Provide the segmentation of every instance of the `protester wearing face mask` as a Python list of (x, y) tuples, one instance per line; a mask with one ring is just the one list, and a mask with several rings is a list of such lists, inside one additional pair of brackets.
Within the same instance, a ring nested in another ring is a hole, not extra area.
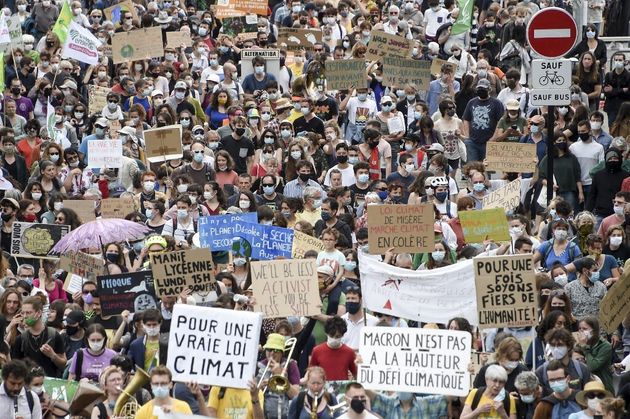
[[(614, 391), (612, 376), (612, 372), (610, 366), (612, 363), (612, 349), (611, 344), (600, 336), (600, 324), (597, 317), (590, 316), (583, 319), (579, 322), (579, 331), (576, 338), (578, 347), (584, 351), (587, 365), (592, 373), (601, 379), (601, 383), (609, 393), (609, 397)], [(584, 391), (588, 391), (588, 383)]]
[(575, 261), (573, 264), (577, 273), (577, 280), (571, 282), (565, 286), (565, 291), (569, 298), (573, 307), (572, 312), (579, 319), (589, 316), (597, 316), (599, 313), (599, 303), (606, 293), (606, 285), (600, 281), (600, 273), (598, 263), (590, 257), (585, 257)]
[(356, 355), (350, 347), (342, 343), (343, 337), (347, 330), (346, 321), (337, 316), (333, 316), (326, 321), (324, 328), (327, 338), (326, 342), (320, 344), (315, 347), (312, 352), (309, 367), (318, 366), (323, 368), (328, 379), (333, 380), (345, 379), (349, 376), (349, 372), (353, 377), (357, 377), (357, 366), (355, 362)]
[[(554, 160), (554, 188), (557, 194), (567, 202), (571, 210), (578, 212), (578, 204), (584, 201), (585, 192), (583, 184), (583, 174), (580, 163), (577, 156), (569, 149), (567, 137), (564, 134), (556, 136), (553, 149), (551, 151), (551, 156)], [(544, 156), (539, 165), (539, 176), (542, 180), (542, 184), (547, 186), (547, 160), (548, 156)]]
[(177, 216), (173, 218), (165, 224), (162, 233), (165, 236), (174, 236), (176, 247), (180, 249), (189, 247), (188, 243), (186, 239), (189, 235), (194, 234), (197, 230), (197, 226), (191, 214), (191, 209), (192, 203), (189, 196), (186, 194), (180, 194), (176, 200), (177, 212)]
[(348, 122), (345, 133), (345, 137), (346, 141), (352, 141), (352, 143), (360, 143), (364, 138), (364, 129), (368, 120), (372, 119), (377, 112), (377, 105), (373, 98), (368, 97), (369, 88), (361, 86), (357, 86), (353, 94), (346, 95), (346, 96), (339, 106), (339, 112), (347, 111)]
[(160, 335), (160, 329), (162, 321), (162, 317), (158, 309), (148, 309), (143, 312), (143, 318), (142, 325), (146, 336), (137, 338), (130, 345), (128, 353), (135, 365), (141, 366), (145, 371), (150, 372), (159, 365), (163, 365), (166, 363), (167, 349), (167, 345), (159, 339)]
[(619, 266), (623, 266), (626, 260), (630, 258), (630, 249), (626, 243), (625, 236), (625, 229), (619, 225), (613, 225), (606, 230), (605, 238), (606, 236), (608, 238), (603, 250), (604, 254), (613, 256), (618, 262)]
[(477, 82), (476, 91), (477, 97), (469, 101), (463, 116), (465, 131), (469, 133), (469, 139), (465, 141), (467, 152), (468, 161), (483, 161), (485, 156), (486, 143), (495, 139), (495, 131), (500, 118), (504, 111), (504, 107), (500, 101), (489, 96), (490, 86), (490, 82), (485, 79), (481, 79)]
[(583, 390), (576, 394), (575, 401), (585, 409), (578, 413), (580, 414), (571, 415), (570, 419), (579, 418), (603, 418), (602, 412), (603, 412), (601, 404), (605, 398), (609, 398), (613, 397), (613, 391), (612, 386), (610, 389), (601, 382), (596, 381), (588, 383)]
[(582, 256), (582, 252), (574, 242), (568, 240), (568, 234), (569, 224), (563, 219), (558, 219), (553, 226), (553, 238), (544, 242), (535, 250), (533, 259), (535, 264), (540, 263), (541, 266), (548, 268), (552, 266), (556, 261), (565, 266)]
[(490, 418), (508, 418), (512, 419), (516, 418), (516, 413), (515, 400), (508, 394), (506, 381), (509, 379), (505, 369), (495, 364), (487, 366), (483, 369), (483, 374), (476, 375), (481, 384), (486, 383), (485, 387), (473, 389), (468, 395), (460, 417), (463, 419), (471, 419), (479, 417), (486, 412)]
[[(551, 393), (550, 396), (543, 398), (538, 404), (535, 410), (533, 417), (537, 419), (550, 418), (554, 412), (561, 417), (568, 417), (574, 413), (582, 411), (575, 399), (578, 392), (568, 384), (575, 378), (565, 363), (561, 361), (554, 360), (549, 362), (545, 363), (544, 367), (540, 367), (536, 372), (537, 377), (547, 392)], [(562, 345), (561, 349), (568, 349)], [(587, 366), (580, 364), (582, 368)], [(554, 352), (560, 352), (559, 349)]]
[(622, 102), (630, 100), (630, 73), (626, 68), (626, 57), (624, 53), (620, 52), (615, 52), (612, 57), (612, 66), (611, 70), (605, 74), (603, 85), (603, 92), (606, 98), (604, 107), (604, 111), (607, 113), (609, 121), (615, 121)]
[(136, 417), (140, 419), (149, 419), (153, 417), (156, 410), (163, 411), (162, 409), (175, 413), (179, 413), (187, 415), (192, 415), (191, 409), (188, 403), (171, 397), (170, 394), (173, 386), (171, 370), (161, 364), (150, 371), (150, 384), (154, 399), (143, 405), (137, 412)]
[(76, 351), (73, 357), (70, 361), (69, 380), (79, 381), (80, 379), (85, 378), (94, 381), (98, 381), (98, 378), (105, 367), (109, 365), (112, 358), (118, 354), (115, 351), (106, 347), (107, 335), (105, 330), (101, 324), (92, 324), (86, 328), (85, 334), (86, 347)]

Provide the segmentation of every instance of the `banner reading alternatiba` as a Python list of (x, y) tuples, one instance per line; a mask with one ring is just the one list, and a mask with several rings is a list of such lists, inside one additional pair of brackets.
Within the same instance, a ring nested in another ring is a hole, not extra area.
[(465, 317), (471, 324), (478, 325), (475, 280), (472, 260), (465, 261), (445, 267), (431, 270), (417, 271), (399, 268), (381, 262), (371, 256), (359, 251), (359, 263), (364, 303), (367, 309), (377, 312), (417, 321), (443, 323), (454, 317)]

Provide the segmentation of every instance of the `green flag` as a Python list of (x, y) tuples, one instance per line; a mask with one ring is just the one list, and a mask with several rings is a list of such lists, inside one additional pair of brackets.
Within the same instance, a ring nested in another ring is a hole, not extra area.
[(459, 8), (459, 15), (451, 29), (451, 35), (458, 35), (466, 32), (471, 30), (472, 26), (474, 0), (459, 0), (457, 1)]
[(73, 18), (73, 15), (67, 0), (65, 0), (60, 13), (52, 31), (57, 35), (62, 46), (64, 44), (67, 37), (68, 29)]

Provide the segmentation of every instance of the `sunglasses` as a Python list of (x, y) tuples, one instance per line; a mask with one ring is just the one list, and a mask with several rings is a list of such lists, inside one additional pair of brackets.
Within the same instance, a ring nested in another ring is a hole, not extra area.
[(264, 184), (261, 186), (268, 187), (273, 187), (276, 185), (272, 184)]
[(593, 399), (595, 398), (602, 399), (606, 398), (606, 394), (604, 393), (588, 393), (584, 396), (589, 399)]
[(29, 292), (27, 292), (25, 291), (20, 294), (24, 297), (28, 297), (30, 295)]
[(108, 100), (108, 103), (113, 103), (117, 104), (118, 102), (118, 100)]

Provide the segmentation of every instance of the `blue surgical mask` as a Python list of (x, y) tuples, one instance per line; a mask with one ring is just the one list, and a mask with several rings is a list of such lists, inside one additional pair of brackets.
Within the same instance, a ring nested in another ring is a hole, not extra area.
[(246, 263), (246, 259), (244, 258), (235, 258), (233, 262), (235, 266), (244, 266)]
[(276, 189), (272, 186), (263, 186), (263, 191), (265, 195), (272, 195), (275, 190)]
[(357, 263), (354, 261), (345, 261), (343, 265), (344, 269), (349, 271), (353, 271), (356, 269)]
[(473, 190), (477, 192), (481, 192), (485, 190), (486, 187), (485, 184), (481, 183), (477, 183), (473, 185)]
[(557, 393), (562, 393), (567, 389), (568, 385), (568, 384), (565, 379), (561, 381), (556, 381), (550, 382), (550, 386), (552, 390), (553, 391)]
[(156, 399), (164, 399), (168, 397), (169, 397), (169, 390), (168, 386), (155, 386), (151, 386), (153, 394), (154, 395)]
[(332, 216), (329, 212), (323, 211), (321, 213), (321, 218), (324, 222), (328, 222), (332, 217)]
[(152, 219), (153, 217), (153, 210), (151, 209), (145, 209), (145, 215), (147, 218), (148, 219)]
[(433, 251), (431, 254), (434, 261), (438, 262), (442, 262), (444, 260), (445, 256), (445, 252), (443, 251)]
[(592, 272), (589, 278), (590, 282), (595, 283), (599, 281), (600, 279), (600, 272), (598, 271), (594, 271), (596, 272)]
[(448, 193), (446, 192), (437, 192), (435, 195), (436, 199), (440, 202), (444, 202), (446, 199), (448, 195)]
[(381, 200), (385, 200), (388, 196), (388, 191), (378, 191), (378, 195)]
[(361, 183), (365, 183), (369, 181), (369, 174), (362, 173), (364, 174), (359, 174), (357, 177), (359, 182)]

